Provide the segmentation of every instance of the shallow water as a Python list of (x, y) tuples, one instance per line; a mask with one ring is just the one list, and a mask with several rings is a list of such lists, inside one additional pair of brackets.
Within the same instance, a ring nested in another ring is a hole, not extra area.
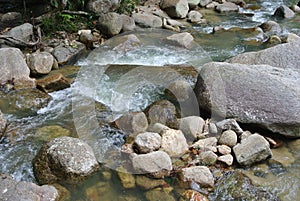
[[(260, 10), (241, 9), (239, 14), (220, 14), (207, 25), (196, 26), (188, 29), (194, 36), (196, 43), (190, 51), (162, 43), (161, 38), (165, 37), (171, 33), (164, 31), (137, 33), (145, 45), (133, 50), (135, 51), (121, 52), (112, 50), (115, 41), (106, 43), (106, 47), (94, 51), (85, 59), (81, 60), (77, 63), (81, 68), (78, 76), (71, 88), (51, 93), (52, 101), (45, 107), (37, 111), (37, 115), (31, 115), (21, 118), (11, 114), (6, 114), (10, 123), (8, 127), (8, 135), (0, 140), (0, 171), (12, 175), (16, 180), (35, 181), (32, 169), (31, 161), (43, 143), (35, 135), (38, 128), (50, 125), (58, 125), (69, 130), (74, 137), (78, 136), (89, 142), (94, 149), (99, 161), (105, 160), (104, 154), (109, 150), (114, 150), (118, 153), (120, 145), (124, 142), (124, 133), (109, 127), (104, 123), (114, 119), (124, 112), (142, 110), (150, 104), (163, 96), (163, 88), (156, 84), (165, 85), (165, 80), (172, 79), (151, 74), (143, 80), (136, 76), (136, 71), (128, 71), (124, 74), (123, 70), (107, 73), (107, 64), (127, 64), (157, 66), (163, 66), (167, 64), (190, 64), (200, 69), (203, 63), (213, 60), (222, 61), (241, 52), (263, 49), (268, 46), (261, 42), (251, 43), (250, 40), (262, 40), (260, 34), (253, 31), (254, 27), (271, 18), (276, 7), (284, 3), (291, 5), (292, 1), (270, 1), (245, 1), (250, 5), (258, 5)], [(253, 178), (262, 188), (275, 194), (282, 200), (296, 200), (300, 197), (299, 192), (300, 178), (298, 174), (300, 170), (300, 158), (299, 145), (293, 145), (287, 142), (285, 153), (289, 152), (291, 154), (283, 157), (295, 158), (293, 162), (284, 167), (271, 163), (254, 167), (246, 171), (249, 175), (256, 174)], [(77, 186), (67, 186), (72, 194), (72, 200), (125, 200), (125, 197), (135, 197), (139, 200), (145, 200), (144, 191), (139, 188), (129, 190), (122, 188), (115, 172), (104, 168), (84, 183)], [(286, 33), (292, 32), (300, 35), (300, 15), (293, 19), (280, 21)], [(247, 28), (247, 30), (230, 31), (211, 34), (212, 28), (218, 25), (228, 30), (233, 27), (240, 27)], [(113, 111), (96, 113), (94, 107), (97, 102), (101, 102), (110, 107)], [(174, 196), (178, 197), (178, 191), (182, 190), (169, 180), (170, 185), (175, 187)], [(133, 90), (124, 94), (124, 90), (130, 85)], [(114, 168), (119, 164), (114, 162), (108, 166)], [(116, 97), (126, 98), (126, 104), (120, 99), (116, 99)], [(224, 200), (228, 200), (227, 194), (220, 196)], [(111, 178), (107, 179), (106, 174), (111, 174)]]

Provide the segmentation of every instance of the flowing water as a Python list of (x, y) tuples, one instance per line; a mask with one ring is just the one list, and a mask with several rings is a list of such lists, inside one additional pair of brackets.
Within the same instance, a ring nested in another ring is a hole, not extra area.
[[(71, 88), (51, 93), (52, 99), (47, 106), (43, 107), (36, 112), (19, 114), (15, 111), (5, 113), (9, 123), (6, 134), (0, 141), (0, 172), (7, 173), (13, 176), (16, 180), (35, 181), (32, 169), (31, 161), (44, 142), (37, 135), (38, 130), (45, 126), (59, 126), (70, 131), (70, 136), (82, 138), (92, 146), (99, 161), (108, 163), (98, 174), (94, 175), (85, 182), (77, 186), (66, 186), (72, 192), (72, 200), (123, 200), (135, 197), (139, 200), (145, 200), (144, 191), (138, 188), (129, 190), (122, 187), (114, 171), (110, 171), (108, 167), (113, 168), (119, 166), (114, 157), (118, 159), (119, 147), (124, 141), (124, 133), (108, 126), (106, 122), (111, 121), (126, 111), (137, 111), (143, 109), (156, 100), (160, 99), (164, 96), (163, 90), (168, 81), (180, 77), (173, 71), (163, 70), (165, 64), (189, 64), (194, 66), (199, 70), (204, 63), (214, 60), (222, 61), (241, 52), (263, 49), (267, 47), (266, 38), (254, 28), (265, 21), (273, 19), (272, 15), (276, 7), (283, 4), (290, 5), (296, 1), (255, 1), (249, 0), (249, 8), (240, 9), (239, 13), (223, 14), (214, 14), (210, 11), (204, 11), (204, 17), (210, 21), (207, 25), (198, 25), (186, 29), (194, 35), (196, 41), (191, 50), (180, 48), (168, 44), (161, 39), (171, 34), (167, 31), (148, 31), (135, 33), (144, 44), (142, 46), (113, 49), (119, 39), (113, 39), (107, 42), (105, 46), (92, 52), (88, 57), (78, 61), (77, 65), (81, 67), (77, 76)], [(243, 171), (263, 190), (271, 192), (282, 200), (299, 200), (300, 178), (298, 173), (300, 169), (300, 145), (293, 142), (288, 142), (277, 152), (278, 160), (284, 159), (285, 165), (278, 164), (275, 160)], [(290, 32), (300, 35), (300, 15), (290, 20), (280, 20), (285, 35)], [(223, 187), (216, 187), (215, 192), (209, 197), (213, 200), (231, 200)], [(120, 68), (111, 69), (107, 64), (156, 66), (157, 70), (136, 67), (128, 69)], [(171, 178), (167, 178), (169, 184), (175, 188), (173, 196), (177, 197), (180, 190)], [(102, 109), (94, 111), (100, 102), (109, 107), (112, 111)], [(222, 26), (226, 30), (212, 34), (213, 26)], [(9, 104), (1, 105), (1, 108), (10, 108)], [(286, 153), (282, 158), (279, 153)], [(244, 29), (234, 29), (238, 27)]]

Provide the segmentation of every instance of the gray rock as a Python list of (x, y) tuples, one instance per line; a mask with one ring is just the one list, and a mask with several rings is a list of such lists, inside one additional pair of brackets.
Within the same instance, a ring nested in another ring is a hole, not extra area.
[(253, 134), (245, 139), (239, 144), (233, 147), (233, 151), (237, 160), (238, 163), (242, 165), (250, 165), (267, 159), (268, 158), (272, 157), (272, 153), (268, 142), (265, 138), (258, 134)]
[(66, 46), (62, 44), (54, 48), (53, 53), (53, 55), (56, 59), (59, 65), (62, 65), (71, 64), (75, 62), (76, 58), (80, 57), (86, 49), (86, 47), (85, 45), (81, 43), (76, 41), (74, 44), (74, 46)]
[(180, 176), (183, 182), (189, 183), (193, 181), (200, 185), (202, 187), (213, 187), (214, 185), (214, 179), (212, 174), (208, 167), (204, 166), (195, 166), (193, 167), (183, 168), (181, 174), (180, 172)]
[(20, 22), (22, 19), (22, 14), (18, 12), (9, 12), (7, 13), (6, 13), (0, 16), (0, 22), (4, 23), (18, 21), (16, 22)]
[(274, 21), (269, 21), (265, 22), (258, 27), (262, 28), (263, 31), (269, 34), (281, 34), (282, 30), (281, 26), (276, 22)]
[(213, 1), (212, 2), (206, 5), (205, 7), (208, 9), (215, 9), (220, 3)]
[(0, 140), (3, 135), (5, 131), (7, 125), (7, 121), (4, 115), (1, 111), (0, 109)]
[(161, 145), (161, 136), (157, 133), (150, 132), (146, 132), (137, 135), (134, 141), (134, 145), (138, 152), (142, 154), (149, 153), (155, 151), (159, 149)]
[(279, 7), (278, 7), (275, 12), (274, 15), (274, 16), (282, 18), (286, 18), (289, 19), (294, 17), (295, 15), (295, 13), (288, 7), (284, 5), (283, 5)]
[(15, 181), (12, 177), (9, 176), (4, 174), (0, 174), (0, 196), (1, 200), (6, 201), (12, 200), (17, 201), (27, 201), (31, 200), (50, 201), (59, 200), (60, 198), (58, 190), (53, 186), (47, 185), (39, 186), (33, 183), (29, 182), (22, 181), (20, 182)]
[(79, 41), (84, 44), (85, 44), (87, 48), (91, 49), (95, 46), (94, 45), (93, 43), (97, 42), (99, 39), (99, 38), (93, 35), (91, 31), (92, 30), (80, 30), (78, 31), (79, 35)]
[[(218, 114), (225, 115), (229, 118), (233, 118), (242, 123), (250, 124), (262, 127), (276, 133), (293, 137), (300, 136), (300, 118), (298, 114), (300, 113), (300, 102), (299, 104), (300, 89), (298, 84), (300, 81), (300, 76), (299, 72), (289, 69), (285, 69), (273, 67), (266, 65), (253, 65), (233, 64), (216, 62), (212, 62), (204, 65), (200, 72), (199, 78), (195, 88), (196, 95), (197, 95), (200, 107), (209, 111), (212, 110)], [(287, 62), (283, 56), (278, 55), (283, 63)], [(296, 60), (291, 58), (289, 65), (293, 65)], [(215, 97), (214, 99), (210, 97)]]
[(109, 0), (111, 1), (103, 0), (89, 0), (87, 4), (87, 11), (92, 12), (96, 14), (106, 14), (106, 13), (115, 11), (119, 6), (120, 1), (118, 0)]
[(237, 143), (237, 134), (232, 130), (226, 130), (228, 131), (224, 131), (221, 135), (218, 141), (219, 144), (224, 145), (228, 145), (226, 146), (232, 147), (236, 145)]
[(70, 80), (66, 78), (60, 73), (56, 73), (56, 74), (45, 76), (47, 77), (42, 78), (37, 80), (36, 85), (37, 83), (37, 88), (47, 93), (64, 89), (70, 87)]
[(169, 175), (171, 170), (172, 170), (172, 164), (171, 160), (169, 156), (166, 152), (160, 151), (155, 151), (157, 152), (153, 152), (146, 154), (136, 155), (132, 160), (132, 164), (135, 171), (140, 174), (149, 174), (154, 177), (157, 178), (162, 178)]
[(294, 12), (299, 14), (300, 12), (300, 7), (297, 5), (293, 5), (291, 8)]
[(201, 21), (202, 15), (200, 12), (193, 10), (189, 12), (187, 18), (188, 16), (188, 21), (192, 23), (197, 23)]
[(179, 157), (181, 156), (188, 151), (188, 145), (186, 141), (186, 139), (183, 134), (180, 130), (169, 129), (164, 131), (163, 130), (162, 135), (161, 150), (162, 150), (169, 154), (170, 157)]
[(226, 155), (231, 153), (231, 148), (229, 146), (225, 145), (218, 145), (217, 148), (219, 153), (223, 155)]
[(224, 120), (221, 121), (217, 122), (216, 121), (216, 125), (219, 129), (224, 130), (232, 130), (236, 132), (237, 134), (241, 134), (243, 131), (240, 127), (238, 123), (237, 123), (235, 119), (226, 119)]
[(200, 0), (199, 5), (202, 7), (204, 7), (213, 2), (211, 1), (213, 0)]
[(120, 53), (124, 53), (123, 54), (127, 52), (135, 49), (141, 46), (141, 42), (137, 36), (133, 34), (129, 34), (129, 35), (120, 36), (120, 37), (114, 39), (114, 43), (117, 43), (114, 46), (113, 50)]
[(251, 135), (253, 134), (249, 131), (245, 131), (240, 135), (240, 139), (243, 140), (250, 136)]
[(236, 4), (229, 2), (225, 2), (216, 6), (216, 10), (222, 13), (223, 12), (233, 12), (238, 11), (238, 6)]
[(227, 0), (227, 1), (235, 4), (241, 6), (239, 7), (244, 7), (242, 8), (246, 7), (247, 4), (246, 3), (244, 0)]
[(209, 134), (215, 135), (218, 134), (218, 129), (215, 123), (210, 122), (208, 125), (209, 131), (208, 129)]
[(233, 164), (233, 160), (234, 160), (232, 155), (231, 154), (228, 154), (220, 156), (217, 158), (217, 160), (226, 164), (229, 166), (231, 166)]
[(150, 13), (133, 13), (132, 16), (136, 24), (142, 27), (149, 28), (158, 28), (162, 27), (162, 20), (161, 18)]
[(160, 123), (165, 125), (171, 128), (176, 128), (177, 126), (176, 108), (175, 107), (170, 101), (166, 100), (162, 100), (154, 103), (145, 109), (145, 113), (147, 116), (150, 123), (150, 125), (152, 125), (156, 123)]
[(27, 62), (32, 74), (39, 75), (43, 75), (48, 74), (51, 70), (54, 63), (54, 58), (50, 53), (46, 52), (36, 52), (31, 54), (30, 54), (27, 59)]
[(33, 167), (36, 178), (40, 184), (54, 183), (58, 181), (63, 181), (69, 183), (75, 183), (82, 180), (97, 170), (99, 166), (92, 149), (88, 144), (79, 139), (70, 137), (59, 137), (47, 143), (42, 147), (37, 155), (33, 161)]
[(133, 18), (123, 14), (121, 14), (122, 24), (123, 24), (122, 29), (123, 32), (132, 31), (136, 28), (135, 22)]
[(148, 122), (146, 116), (143, 112), (130, 112), (126, 114), (125, 114), (116, 120), (115, 121), (116, 126), (125, 132), (129, 134), (137, 134), (146, 131), (146, 130), (148, 127)]
[(216, 163), (218, 156), (212, 151), (203, 151), (205, 152), (200, 152), (199, 157), (198, 155), (199, 160), (202, 165), (208, 165), (206, 166), (213, 165)]
[(160, 5), (161, 9), (165, 10), (165, 11), (170, 17), (175, 18), (184, 18), (187, 16), (189, 9), (188, 0), (162, 0)]
[(170, 128), (160, 123), (156, 123), (148, 127), (148, 131), (153, 132), (155, 132), (161, 134), (165, 131), (170, 129)]
[(194, 39), (192, 35), (191, 34), (187, 32), (183, 32), (183, 33), (174, 34), (168, 37), (167, 36), (167, 41), (174, 45), (180, 46), (189, 49), (187, 48), (191, 48), (191, 47), (193, 43), (192, 43)]
[(32, 36), (33, 36), (33, 25), (29, 23), (26, 23), (19, 26), (13, 28), (9, 31), (6, 34), (6, 35), (17, 38), (18, 39), (28, 42), (30, 41)]
[(24, 59), (24, 57), (22, 53), (19, 49), (15, 48), (1, 48), (0, 51), (0, 69), (1, 73), (0, 78), (0, 83), (4, 84), (8, 82), (12, 82), (14, 84), (14, 88), (31, 88), (35, 87), (35, 80), (30, 78), (29, 76), (30, 74), (30, 70), (27, 65)]
[(300, 40), (300, 36), (297, 35), (292, 33), (289, 33), (287, 37), (287, 42), (289, 43), (298, 42), (299, 44)]
[(191, 84), (184, 80), (180, 79), (178, 80), (176, 80), (169, 85), (166, 90), (165, 93), (173, 99), (174, 99), (181, 103), (184, 102), (188, 101), (192, 98), (194, 94)]
[(188, 0), (188, 5), (190, 9), (192, 9), (196, 8), (199, 4), (201, 0)]
[(112, 12), (108, 12), (110, 13), (102, 14), (101, 14), (97, 22), (97, 26), (101, 32), (110, 37), (114, 36), (118, 34), (119, 34), (122, 29), (123, 25), (123, 21), (121, 16), (119, 14)]
[(201, 139), (194, 143), (191, 147), (196, 148), (194, 149), (199, 149), (201, 151), (205, 151), (212, 150), (212, 151), (216, 150), (217, 142), (218, 141), (217, 138), (213, 137), (208, 137), (210, 138)]
[(205, 122), (201, 117), (195, 116), (188, 116), (190, 117), (185, 117), (178, 120), (179, 122), (179, 128), (183, 133), (185, 136), (187, 140), (192, 141), (196, 140), (199, 136), (201, 136)]

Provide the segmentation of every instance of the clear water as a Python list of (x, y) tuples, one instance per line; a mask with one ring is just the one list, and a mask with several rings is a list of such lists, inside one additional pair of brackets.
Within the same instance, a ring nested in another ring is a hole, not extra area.
[[(43, 143), (36, 138), (35, 133), (38, 128), (48, 125), (59, 125), (71, 131), (71, 135), (75, 137), (79, 136), (88, 142), (94, 149), (99, 161), (106, 159), (103, 154), (112, 149), (117, 154), (120, 146), (124, 141), (124, 133), (107, 126), (105, 122), (111, 121), (124, 112), (142, 110), (150, 104), (163, 96), (163, 88), (165, 81), (174, 78), (157, 74), (141, 75), (136, 71), (125, 71), (125, 77), (123, 69), (109, 71), (106, 64), (124, 64), (145, 65), (162, 67), (166, 64), (190, 64), (200, 69), (203, 63), (213, 60), (221, 61), (242, 52), (263, 49), (267, 47), (260, 43), (249, 43), (252, 39), (260, 40), (261, 35), (252, 29), (264, 21), (272, 19), (272, 15), (276, 7), (283, 4), (290, 5), (296, 1), (277, 1), (273, 0), (263, 1), (251, 1), (246, 1), (250, 6), (259, 5), (259, 10), (242, 9), (236, 14), (217, 14), (217, 19), (212, 21), (207, 25), (195, 26), (188, 30), (193, 34), (196, 42), (191, 50), (184, 49), (164, 44), (161, 39), (171, 33), (166, 31), (138, 33), (144, 45), (129, 52), (119, 52), (112, 49), (114, 42), (108, 42), (104, 48), (94, 51), (85, 59), (78, 62), (81, 67), (77, 79), (71, 88), (51, 93), (53, 99), (46, 107), (39, 110), (36, 115), (20, 118), (10, 114), (6, 114), (10, 123), (8, 127), (9, 135), (0, 140), (0, 171), (12, 175), (16, 180), (35, 181), (32, 169), (31, 161)], [(144, 191), (138, 188), (129, 190), (123, 189), (114, 171), (110, 179), (106, 180), (103, 175), (108, 170), (105, 168), (79, 186), (67, 186), (72, 193), (72, 200), (123, 200), (127, 197), (135, 197), (139, 200), (144, 200)], [(300, 179), (298, 173), (300, 169), (299, 144), (297, 150), (288, 143), (286, 146), (296, 160), (291, 165), (284, 167), (284, 171), (280, 172), (282, 168), (269, 166), (262, 188), (270, 191), (277, 195), (283, 200), (297, 200), (299, 196), (299, 187)], [(300, 19), (299, 15), (293, 19), (279, 21), (283, 28), (285, 34), (290, 32), (300, 34)], [(234, 27), (241, 27), (248, 30), (231, 31), (211, 34), (213, 27), (218, 25), (228, 30)], [(114, 110), (110, 113), (96, 113), (94, 107), (98, 103), (102, 103)], [(112, 162), (108, 166), (112, 168), (116, 167), (118, 163)], [(255, 166), (250, 172), (258, 171)], [(271, 172), (275, 168), (279, 173)], [(175, 189), (174, 197), (178, 196)]]

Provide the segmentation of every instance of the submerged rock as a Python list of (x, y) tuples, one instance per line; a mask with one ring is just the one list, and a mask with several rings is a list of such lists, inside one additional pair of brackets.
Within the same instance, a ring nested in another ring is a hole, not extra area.
[(168, 184), (162, 179), (153, 179), (145, 176), (139, 175), (137, 176), (136, 177), (136, 182), (137, 186), (138, 186), (143, 189), (147, 190), (156, 188), (158, 187), (165, 186)]
[(36, 178), (38, 182), (42, 184), (53, 183), (57, 181), (63, 181), (69, 183), (75, 183), (83, 179), (88, 176), (94, 172), (98, 169), (99, 165), (95, 157), (91, 147), (87, 144), (79, 139), (75, 138), (67, 137), (61, 137), (53, 140), (44, 145), (36, 156), (33, 161), (33, 167)]
[(273, 156), (268, 141), (262, 136), (258, 134), (254, 134), (241, 141), (242, 142), (233, 147), (233, 151), (237, 160), (238, 163), (242, 165), (251, 165), (258, 162), (262, 161)]
[(71, 134), (69, 130), (61, 127), (61, 126), (56, 125), (53, 125), (49, 126), (45, 126), (38, 129), (37, 130), (35, 134), (35, 137), (39, 140), (46, 142), (47, 142), (54, 139), (54, 138), (66, 136), (70, 136)]
[(33, 183), (29, 182), (22, 181), (20, 182), (15, 181), (12, 177), (9, 176), (4, 174), (0, 174), (0, 196), (1, 200), (16, 200), (14, 201), (21, 200), (33, 200), (50, 201), (59, 200), (60, 196), (58, 190), (53, 186), (47, 185), (39, 186)]
[(70, 86), (70, 80), (64, 77), (65, 76), (60, 73), (55, 74), (49, 75), (43, 78), (37, 80), (37, 88), (47, 93), (49, 93), (55, 91), (56, 91), (71, 87)]
[(149, 201), (155, 201), (159, 200), (170, 201), (175, 201), (175, 198), (171, 195), (170, 194), (170, 193), (165, 190), (163, 189), (165, 188), (157, 188), (146, 192), (145, 195), (146, 199)]
[[(227, 118), (233, 118), (242, 123), (255, 125), (279, 134), (294, 137), (300, 136), (300, 118), (298, 114), (300, 113), (300, 105), (299, 101), (300, 91), (299, 85), (300, 79), (300, 73), (292, 69), (286, 69), (278, 68), (266, 65), (255, 65), (233, 64), (217, 62), (213, 62), (204, 65), (200, 72), (195, 90), (196, 95), (198, 99), (199, 106), (205, 110)], [(291, 67), (300, 68), (294, 51), (295, 58), (291, 58), (290, 64), (283, 56), (278, 54), (276, 60), (273, 54), (274, 60), (281, 61), (281, 66), (285, 63)], [(260, 59), (263, 57), (254, 57), (256, 58)]]

